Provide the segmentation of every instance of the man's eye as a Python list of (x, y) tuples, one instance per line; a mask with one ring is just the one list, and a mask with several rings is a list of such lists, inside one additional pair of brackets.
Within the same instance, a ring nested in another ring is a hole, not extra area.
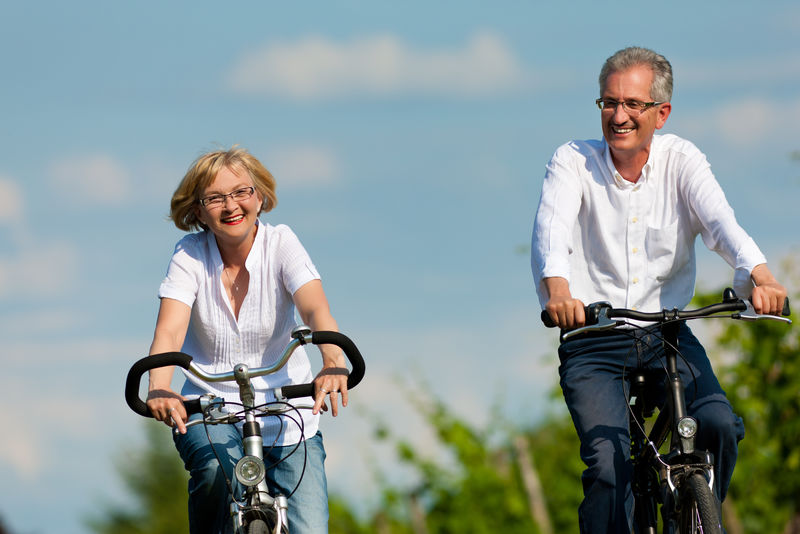
[(625, 107), (629, 109), (637, 111), (641, 111), (644, 107), (646, 105), (642, 102), (634, 100), (630, 100), (632, 101), (626, 101), (625, 103)]

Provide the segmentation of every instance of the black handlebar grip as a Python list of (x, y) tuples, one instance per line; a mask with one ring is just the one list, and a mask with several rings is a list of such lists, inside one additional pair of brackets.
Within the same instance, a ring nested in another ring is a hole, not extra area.
[[(332, 344), (341, 348), (344, 352), (351, 365), (351, 369), (347, 383), (348, 389), (352, 389), (362, 380), (365, 373), (365, 364), (362, 355), (352, 340), (343, 334), (332, 331), (317, 331), (312, 333), (312, 343), (316, 345), (325, 344)], [(281, 388), (281, 394), (287, 398), (295, 398), (313, 396), (315, 392), (313, 383), (306, 384), (290, 385)]]
[(314, 397), (315, 388), (313, 383), (307, 383), (305, 384), (288, 385), (281, 388), (281, 392), (284, 397), (289, 398)]
[(791, 315), (790, 305), (788, 295), (785, 299), (782, 312), (782, 316), (787, 317)]
[(556, 326), (556, 324), (553, 320), (550, 315), (546, 310), (542, 310), (541, 315), (541, 320), (544, 325), (548, 328), (552, 328)]
[[(180, 352), (168, 352), (144, 357), (135, 363), (131, 368), (127, 376), (125, 390), (125, 398), (128, 405), (135, 413), (145, 417), (153, 417), (145, 402), (139, 398), (139, 389), (141, 378), (144, 373), (157, 368), (173, 366), (177, 366), (187, 369), (193, 358), (187, 354)], [(196, 407), (194, 411), (199, 411), (199, 400)], [(187, 412), (190, 407), (187, 403)]]

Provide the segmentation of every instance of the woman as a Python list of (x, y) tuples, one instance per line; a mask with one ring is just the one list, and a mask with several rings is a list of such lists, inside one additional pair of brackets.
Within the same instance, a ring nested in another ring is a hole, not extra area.
[[(160, 306), (150, 355), (180, 350), (193, 356), (193, 362), (208, 372), (229, 372), (237, 362), (253, 367), (266, 365), (279, 358), (295, 325), (294, 310), (312, 330), (337, 330), (316, 269), (294, 233), (286, 225), (271, 226), (258, 220), (259, 213), (269, 211), (276, 205), (275, 181), (265, 167), (243, 148), (207, 153), (193, 163), (172, 197), (170, 217), (180, 230), (201, 229), (180, 239), (159, 290)], [(315, 400), (312, 412), (303, 411), (304, 435), (294, 424), (283, 424), (274, 417), (262, 421), (266, 463), (269, 467), (304, 438), (308, 449), (307, 464), (303, 473), (304, 454), (295, 454), (267, 471), (269, 486), (288, 496), (303, 477), (289, 502), (289, 519), (293, 532), (327, 532), (327, 490), (324, 468), (325, 453), (318, 427), (320, 410), (328, 411), (325, 396), (329, 396), (333, 416), (338, 414), (338, 398), (347, 406), (347, 379), (343, 354), (336, 346), (321, 345), (322, 369), (315, 379)], [(208, 385), (189, 374), (180, 395), (170, 389), (173, 367), (150, 371), (148, 405), (155, 418), (177, 428), (175, 443), (189, 473), (189, 515), (191, 534), (224, 532), (229, 516), (226, 481), (202, 424), (186, 428), (187, 415), (180, 400), (208, 392), (231, 401), (238, 401), (238, 387), (234, 384)], [(275, 399), (265, 397), (267, 388), (312, 381), (310, 363), (301, 346), (279, 373), (253, 380), (257, 404)], [(241, 436), (230, 424), (208, 427), (228, 478), (242, 453)]]

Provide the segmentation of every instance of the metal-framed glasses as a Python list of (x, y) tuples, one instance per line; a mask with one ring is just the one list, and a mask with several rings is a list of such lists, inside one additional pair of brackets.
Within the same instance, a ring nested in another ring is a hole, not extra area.
[(640, 114), (650, 108), (665, 103), (656, 101), (648, 102), (643, 102), (636, 100), (628, 100), (620, 101), (609, 98), (599, 98), (595, 101), (598, 108), (602, 111), (616, 111), (617, 106), (621, 105), (624, 111), (630, 115), (635, 116)]
[(226, 197), (231, 197), (232, 200), (238, 202), (247, 200), (256, 192), (253, 186), (237, 189), (227, 194), (215, 194), (199, 199), (200, 204), (207, 209), (213, 209), (221, 207), (225, 204)]

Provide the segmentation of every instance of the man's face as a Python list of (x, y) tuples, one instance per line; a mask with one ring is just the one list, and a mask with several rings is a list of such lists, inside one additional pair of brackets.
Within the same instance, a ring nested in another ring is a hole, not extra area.
[[(638, 114), (627, 112), (620, 104), (613, 109), (604, 109), (601, 113), (603, 134), (615, 159), (627, 159), (639, 157), (647, 157), (654, 131), (664, 125), (671, 110), (670, 103), (664, 103), (647, 109)], [(621, 101), (651, 102), (650, 88), (653, 80), (652, 70), (646, 66), (635, 66), (624, 71), (612, 72), (608, 77), (600, 98)]]

